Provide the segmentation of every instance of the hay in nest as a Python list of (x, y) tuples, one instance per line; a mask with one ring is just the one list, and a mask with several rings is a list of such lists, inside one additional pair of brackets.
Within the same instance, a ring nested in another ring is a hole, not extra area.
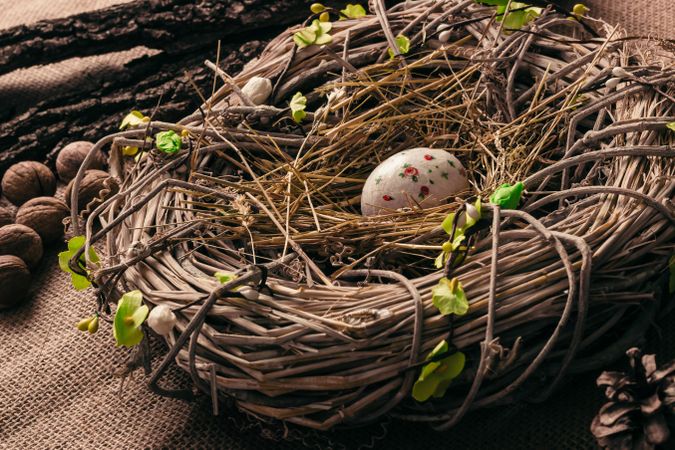
[[(398, 4), (385, 12), (381, 0), (370, 4), (371, 16), (333, 22), (332, 44), (298, 50), (291, 37), (295, 29), (282, 33), (234, 79), (212, 65), (221, 85), (199, 110), (175, 124), (152, 120), (147, 126), (107, 136), (93, 150), (110, 146), (111, 172), (122, 181), (120, 191), (89, 213), (85, 226), (78, 223), (73, 209), (75, 233), (83, 226), (88, 246), (105, 239), (107, 254), (101, 265), (90, 264), (91, 278), (99, 289), (99, 308), (105, 317), (123, 292), (139, 288), (150, 305), (168, 304), (178, 315), (178, 324), (167, 338), (170, 350), (151, 377), (150, 386), (161, 394), (187, 398), (191, 393), (161, 388), (160, 377), (173, 361), (190, 373), (196, 386), (216, 399), (226, 398), (248, 413), (317, 429), (366, 423), (388, 413), (409, 420), (430, 422), (442, 429), (456, 424), (468, 410), (517, 400), (546, 398), (567, 374), (595, 368), (618, 356), (642, 334), (660, 308), (659, 290), (673, 249), (674, 134), (665, 127), (675, 120), (674, 56), (666, 43), (625, 38), (619, 31), (591, 18), (580, 23), (550, 9), (520, 30), (506, 30), (491, 9), (472, 2), (423, 0)], [(471, 189), (433, 209), (411, 201), (410, 207), (373, 217), (361, 217), (358, 199), (366, 177), (380, 161), (403, 149), (420, 146), (448, 149), (460, 159), (470, 174)], [(429, 352), (443, 339), (466, 354), (467, 366), (442, 397), (419, 403), (409, 395)], [(478, 196), (484, 199), (483, 218), (469, 238), (466, 260), (437, 271), (433, 262), (447, 236), (439, 227), (444, 218)], [(471, 307), (465, 316), (442, 316), (431, 301), (431, 290), (444, 275), (462, 281)], [(484, 201), (499, 184), (523, 181), (528, 192), (519, 210), (501, 210)], [(272, 100), (262, 107), (249, 104), (239, 90), (253, 76), (267, 77), (275, 83)], [(185, 134), (186, 147), (170, 157), (152, 148), (152, 136), (167, 129)], [(299, 125), (291, 119), (287, 102), (299, 90), (308, 98), (308, 117)], [(386, 51), (397, 34), (410, 37), (410, 53), (390, 59)], [(141, 147), (143, 156), (134, 161), (121, 156), (123, 146)], [(238, 278), (222, 286), (212, 275), (217, 271), (235, 272)], [(438, 41), (440, 24), (452, 32), (448, 43)]]

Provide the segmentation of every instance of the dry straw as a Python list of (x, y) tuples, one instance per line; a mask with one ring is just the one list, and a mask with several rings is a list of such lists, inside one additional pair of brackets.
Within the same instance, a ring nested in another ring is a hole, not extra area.
[[(91, 152), (110, 146), (112, 174), (121, 180), (120, 191), (90, 213), (84, 225), (73, 222), (76, 234), (83, 227), (88, 246), (104, 239), (107, 255), (101, 266), (91, 266), (103, 316), (124, 292), (139, 288), (148, 304), (168, 304), (178, 314), (178, 324), (167, 340), (171, 349), (151, 376), (150, 386), (161, 394), (188, 398), (192, 393), (161, 388), (161, 376), (173, 361), (190, 373), (197, 388), (262, 418), (278, 419), (317, 429), (365, 423), (388, 413), (404, 419), (429, 422), (442, 429), (454, 425), (468, 410), (512, 401), (544, 399), (567, 374), (602, 367), (640, 337), (661, 308), (656, 281), (665, 274), (673, 245), (674, 134), (665, 127), (675, 120), (673, 56), (666, 43), (626, 38), (602, 22), (587, 19), (585, 26), (550, 9), (519, 31), (506, 30), (495, 18), (493, 9), (467, 1), (408, 0), (385, 11), (381, 0), (368, 5), (372, 16), (333, 22), (332, 44), (296, 49), (291, 30), (281, 34), (233, 79), (211, 64), (223, 85), (198, 110), (178, 123), (151, 122), (146, 126), (104, 137)], [(408, 209), (368, 219), (359, 214), (359, 196), (366, 177), (379, 162), (398, 151), (417, 145), (449, 149), (469, 168), (471, 191), (434, 209), (412, 202)], [(502, 210), (484, 203), (482, 222), (471, 238), (470, 252), (462, 266), (436, 271), (432, 263), (447, 236), (438, 228), (443, 218), (470, 198), (486, 198), (500, 183), (523, 181), (528, 191), (520, 210)], [(409, 393), (427, 354), (443, 339), (467, 355), (467, 366), (443, 398), (417, 403)], [(470, 302), (469, 313), (462, 317), (442, 316), (431, 302), (431, 289), (444, 274), (460, 278)], [(270, 105), (254, 106), (240, 90), (253, 75), (269, 78), (276, 84)], [(173, 157), (157, 152), (146, 139), (165, 129), (187, 134), (188, 145)], [(298, 90), (308, 98), (308, 117), (299, 125), (292, 121), (287, 102)], [(400, 34), (410, 38), (410, 54), (389, 59), (387, 43)], [(136, 161), (120, 156), (122, 146), (141, 146), (144, 155)], [(221, 286), (212, 275), (217, 271), (236, 272), (237, 279)], [(438, 39), (441, 24), (451, 37), (445, 44)]]

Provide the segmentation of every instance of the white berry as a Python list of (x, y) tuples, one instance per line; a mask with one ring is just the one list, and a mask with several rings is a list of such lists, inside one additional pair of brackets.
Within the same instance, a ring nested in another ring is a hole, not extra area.
[(163, 336), (170, 333), (175, 325), (177, 320), (176, 316), (169, 306), (165, 305), (158, 305), (151, 310), (148, 316), (147, 321), (148, 325), (158, 334)]
[(242, 89), (242, 92), (251, 99), (254, 104), (259, 105), (264, 104), (268, 99), (272, 92), (272, 84), (269, 79), (261, 77), (251, 77)]

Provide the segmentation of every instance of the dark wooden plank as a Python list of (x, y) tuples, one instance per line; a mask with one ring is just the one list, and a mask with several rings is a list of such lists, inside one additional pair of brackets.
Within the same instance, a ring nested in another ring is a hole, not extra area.
[(115, 6), (66, 18), (45, 21), (0, 31), (0, 74), (24, 67), (55, 62), (76, 56), (87, 56), (132, 48), (139, 45), (163, 50), (168, 54), (180, 54), (190, 49), (199, 48), (220, 38), (234, 37), (240, 43), (245, 35), (249, 39), (256, 39), (255, 30), (270, 26), (288, 25), (299, 22), (309, 14), (309, 0), (227, 0), (221, 1), (195, 0), (144, 0)]

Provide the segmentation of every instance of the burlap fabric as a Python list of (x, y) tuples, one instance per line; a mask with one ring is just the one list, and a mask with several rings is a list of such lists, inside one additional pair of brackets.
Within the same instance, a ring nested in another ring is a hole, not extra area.
[[(72, 325), (93, 311), (92, 293), (76, 293), (71, 289), (68, 278), (57, 269), (56, 248), (51, 248), (35, 275), (32, 300), (23, 306), (0, 314), (0, 449), (44, 449), (229, 448), (233, 449), (318, 447), (353, 448), (365, 445), (393, 449), (422, 448), (501, 449), (573, 449), (594, 448), (588, 426), (603, 399), (594, 384), (595, 374), (577, 377), (545, 403), (508, 406), (470, 414), (458, 428), (445, 433), (436, 433), (422, 425), (388, 422), (357, 430), (343, 430), (318, 437), (290, 434), (297, 440), (285, 441), (269, 440), (279, 431), (249, 425), (241, 416), (224, 411), (217, 417), (212, 416), (208, 398), (190, 403), (158, 397), (147, 390), (141, 375), (128, 379), (120, 390), (121, 379), (114, 374), (126, 359), (127, 351), (114, 349), (114, 343), (107, 325), (95, 336), (83, 335)], [(45, 95), (56, 86), (62, 88), (89, 71), (87, 77), (96, 77), (92, 67), (115, 67), (138, 55), (130, 53), (87, 58), (0, 77), (0, 96), (10, 94), (15, 98), (21, 94)], [(598, 0), (587, 2), (597, 15), (612, 23), (621, 23), (632, 34), (649, 34), (675, 38), (675, 15), (672, 11), (673, 0)], [(0, 1), (0, 28), (119, 3), (121, 0), (26, 0), (21, 2)], [(662, 358), (673, 358), (675, 349), (671, 314), (650, 344)], [(186, 383), (188, 377), (175, 370), (170, 376), (170, 383)]]

